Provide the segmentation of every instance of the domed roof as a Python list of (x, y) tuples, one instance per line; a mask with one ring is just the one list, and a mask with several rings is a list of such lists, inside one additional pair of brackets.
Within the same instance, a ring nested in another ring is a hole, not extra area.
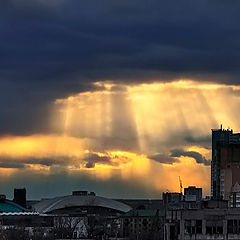
[(102, 207), (112, 209), (121, 212), (127, 212), (131, 210), (131, 207), (127, 205), (117, 201), (110, 199), (102, 197), (89, 195), (82, 196), (74, 195), (70, 195), (68, 196), (56, 197), (51, 199), (43, 200), (36, 204), (34, 206), (35, 211), (39, 212), (40, 213), (49, 213), (56, 210), (61, 209), (73, 207)]
[(0, 213), (11, 213), (16, 212), (14, 213), (19, 212), (24, 212), (27, 210), (22, 207), (8, 200), (3, 200), (5, 201), (0, 201)]

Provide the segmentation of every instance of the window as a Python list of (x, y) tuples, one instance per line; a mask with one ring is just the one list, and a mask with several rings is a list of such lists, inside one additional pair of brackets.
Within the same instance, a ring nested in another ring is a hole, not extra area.
[(223, 234), (223, 221), (221, 220), (207, 220), (206, 223), (206, 233), (211, 235), (214, 234)]
[(185, 233), (187, 234), (191, 234), (191, 220), (185, 220)]
[(212, 227), (210, 227), (206, 226), (206, 234), (212, 234)]
[(240, 220), (228, 220), (227, 223), (227, 232), (230, 233), (235, 234), (239, 234), (240, 232)]
[(202, 232), (202, 220), (185, 220), (185, 233), (188, 234), (201, 234)]
[(196, 220), (196, 233), (201, 234), (202, 232), (202, 220)]
[(229, 233), (233, 233), (233, 220), (228, 220), (227, 223), (227, 232)]
[(146, 227), (148, 223), (146, 219), (143, 220), (143, 225)]
[(223, 227), (221, 226), (219, 227), (217, 227), (216, 232), (218, 234), (223, 234)]

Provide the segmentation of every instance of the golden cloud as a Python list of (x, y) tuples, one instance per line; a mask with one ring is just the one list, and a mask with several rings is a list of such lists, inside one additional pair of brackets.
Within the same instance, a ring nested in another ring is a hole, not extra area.
[[(240, 102), (240, 87), (208, 83), (203, 83), (187, 80), (181, 80), (173, 82), (141, 84), (135, 85), (125, 85), (108, 82), (100, 82), (94, 83), (104, 90), (83, 92), (63, 99), (57, 99), (53, 110), (52, 123), (53, 129), (61, 133), (55, 134), (24, 136), (6, 136), (0, 138), (0, 167), (2, 172), (10, 175), (19, 168), (15, 163), (21, 163), (23, 167), (34, 171), (51, 172), (54, 165), (62, 166), (70, 172), (86, 171), (98, 178), (104, 180), (113, 178), (117, 174), (125, 181), (140, 181), (152, 188), (159, 190), (178, 190), (178, 178), (180, 174), (186, 185), (198, 185), (209, 189), (210, 175), (210, 167), (198, 164), (191, 154), (196, 157), (202, 156), (207, 162), (211, 157), (210, 145), (211, 135), (211, 128), (216, 128), (221, 124), (238, 129), (240, 114), (238, 110)], [(182, 149), (182, 154), (175, 152), (176, 160), (171, 160), (171, 152), (175, 149)]]

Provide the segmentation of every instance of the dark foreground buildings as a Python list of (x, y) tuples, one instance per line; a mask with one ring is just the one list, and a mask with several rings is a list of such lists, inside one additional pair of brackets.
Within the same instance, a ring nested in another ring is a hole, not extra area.
[(188, 240), (192, 239), (197, 240), (220, 239), (227, 240), (240, 239), (240, 209), (228, 208), (227, 209), (227, 205), (221, 204), (221, 207), (218, 207), (216, 202), (216, 206), (213, 208), (208, 208), (208, 207), (197, 209), (178, 209), (167, 211), (166, 218), (165, 229), (165, 233), (164, 240)]
[(135, 240), (187, 240), (193, 239), (197, 240), (208, 239), (240, 239), (240, 208), (229, 207), (228, 200), (213, 200), (199, 199), (198, 197), (202, 189), (192, 186), (184, 189), (186, 194), (178, 193), (163, 193), (164, 201), (160, 200), (114, 200), (97, 196), (91, 193), (81, 191), (75, 192), (71, 195), (45, 199), (35, 202), (31, 202), (27, 201), (27, 209), (11, 201), (6, 199), (2, 195), (0, 203), (0, 239), (17, 239), (30, 240), (45, 239), (49, 240), (54, 239), (68, 239)]

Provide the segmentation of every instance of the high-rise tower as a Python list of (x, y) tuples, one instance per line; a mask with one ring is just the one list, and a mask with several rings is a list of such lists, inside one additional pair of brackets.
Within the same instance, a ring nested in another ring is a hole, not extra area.
[[(230, 184), (232, 176), (226, 173), (230, 171), (225, 169), (234, 167), (231, 163), (233, 159), (238, 158), (236, 149), (240, 148), (240, 133), (233, 134), (233, 130), (226, 129), (228, 130), (222, 129), (222, 124), (220, 129), (212, 129), (212, 151), (211, 174), (211, 194), (214, 199), (225, 198), (225, 187), (227, 181), (229, 185)], [(239, 177), (240, 175), (240, 167), (239, 169)], [(230, 150), (234, 148), (234, 151)], [(240, 164), (240, 158), (239, 161)]]

